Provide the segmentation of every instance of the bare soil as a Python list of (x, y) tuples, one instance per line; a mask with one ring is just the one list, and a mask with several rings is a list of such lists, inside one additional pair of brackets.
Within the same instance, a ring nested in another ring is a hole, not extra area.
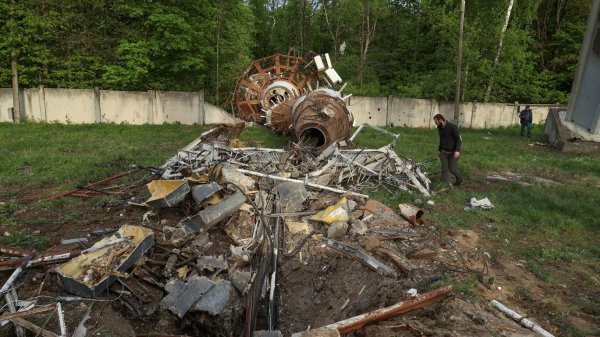
[[(315, 225), (315, 232), (298, 254), (291, 257), (280, 256), (278, 280), (279, 328), (284, 336), (331, 323), (403, 301), (409, 289), (414, 288), (421, 294), (448, 282), (456, 284), (454, 294), (437, 304), (368, 326), (352, 335), (374, 337), (414, 335), (398, 326), (405, 323), (427, 336), (536, 336), (531, 330), (525, 329), (490, 306), (489, 301), (495, 298), (558, 336), (563, 335), (565, 327), (571, 325), (591, 336), (600, 336), (599, 313), (594, 311), (597, 306), (589, 305), (589, 312), (572, 312), (567, 322), (557, 322), (552, 313), (569, 307), (569, 299), (584, 292), (593, 301), (600, 299), (600, 289), (583, 289), (577, 279), (594, 277), (594, 270), (583, 270), (563, 286), (551, 286), (536, 278), (522, 261), (516, 261), (505, 255), (481, 234), (486, 229), (441, 231), (426, 223), (418, 227), (409, 226), (394, 209), (380, 208), (367, 224), (371, 228), (403, 229), (418, 234), (418, 238), (385, 240), (368, 233), (364, 236), (348, 233), (338, 241), (365, 250), (389, 266), (394, 266), (388, 259), (373, 252), (377, 245), (407, 254), (416, 247), (438, 252), (433, 258), (412, 259), (415, 269), (409, 274), (398, 272), (396, 277), (385, 276), (368, 268), (357, 260), (328, 247), (323, 240), (327, 233), (327, 225)], [(3, 186), (1, 193), (13, 196), (8, 200), (24, 207), (14, 215), (15, 223), (0, 225), (1, 233), (24, 232), (49, 237), (52, 249), (64, 251), (65, 247), (60, 245), (60, 239), (84, 237), (95, 228), (119, 227), (125, 224), (140, 225), (147, 208), (126, 205), (126, 199), (119, 202), (98, 199), (65, 203), (63, 208), (40, 209), (39, 203), (55, 193), (47, 186), (29, 187)], [(243, 320), (243, 308), (233, 307), (229, 327), (211, 327), (212, 318), (196, 314), (179, 320), (169, 312), (160, 310), (150, 317), (137, 318), (116, 293), (111, 292), (96, 299), (67, 303), (64, 307), (68, 331), (72, 332), (87, 309), (92, 306), (91, 317), (87, 322), (88, 336), (130, 336), (153, 333), (211, 336), (239, 335)], [(47, 303), (59, 296), (72, 296), (59, 287), (51, 265), (30, 269), (18, 293), (21, 299), (35, 298), (40, 303)], [(175, 226), (188, 210), (183, 207), (158, 211), (150, 225), (158, 232), (164, 226)], [(209, 251), (213, 254), (227, 254), (231, 240), (223, 232), (223, 226), (217, 226), (209, 232), (213, 245)], [(0, 336), (11, 336), (15, 333), (10, 323), (0, 328)], [(46, 324), (47, 329), (58, 333), (57, 319), (53, 316)], [(50, 315), (42, 314), (30, 319), (41, 327)], [(299, 241), (290, 236), (286, 246), (290, 249)], [(10, 270), (0, 273), (0, 280), (7, 280)], [(244, 303), (245, 294), (238, 293), (237, 303)], [(140, 188), (136, 193), (145, 194)]]

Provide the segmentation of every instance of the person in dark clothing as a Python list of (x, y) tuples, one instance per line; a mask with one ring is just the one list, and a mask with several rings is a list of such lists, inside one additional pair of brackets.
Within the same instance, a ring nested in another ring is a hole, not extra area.
[(458, 169), (458, 159), (460, 156), (461, 145), (462, 139), (459, 130), (457, 126), (445, 120), (445, 118), (440, 114), (436, 114), (433, 119), (439, 134), (440, 140), (438, 148), (438, 157), (440, 158), (442, 171), (442, 179), (446, 184), (448, 181), (448, 172), (451, 172), (455, 177), (454, 186), (459, 186), (462, 182), (462, 177)]
[(527, 130), (527, 136), (531, 138), (532, 118), (532, 111), (529, 106), (530, 105), (527, 105), (524, 110), (522, 110), (519, 114), (520, 121), (521, 127), (520, 134), (522, 138), (524, 135), (524, 130), (526, 126)]

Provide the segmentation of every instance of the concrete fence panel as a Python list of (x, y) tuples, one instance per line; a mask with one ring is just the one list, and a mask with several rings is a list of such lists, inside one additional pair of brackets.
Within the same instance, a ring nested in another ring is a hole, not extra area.
[(37, 88), (25, 89), (22, 91), (23, 95), (23, 104), (22, 109), (24, 109), (24, 115), (26, 120), (35, 121), (46, 121), (46, 113), (44, 93), (44, 87)]
[(203, 105), (204, 109), (204, 124), (208, 125), (213, 124), (235, 124), (236, 120), (232, 115), (228, 113), (224, 110), (216, 106), (206, 102), (205, 101)]
[(13, 122), (13, 119), (10, 110), (13, 106), (12, 94), (12, 90), (9, 88), (0, 88), (0, 122)]
[(385, 126), (387, 124), (388, 106), (388, 101), (387, 97), (353, 97), (350, 98), (350, 102), (355, 121), (354, 124), (359, 125), (365, 123), (381, 126)]
[(100, 93), (100, 101), (101, 121), (109, 123), (126, 123), (139, 125), (149, 123), (149, 112), (150, 102), (148, 92), (105, 91), (103, 89)]
[(469, 125), (469, 127), (480, 129), (485, 128), (491, 128), (501, 126), (507, 126), (512, 124), (512, 113), (514, 109), (513, 105), (489, 103), (482, 103), (474, 102), (472, 105), (470, 116), (465, 116), (465, 122), (463, 125)]
[(46, 119), (49, 122), (65, 122), (78, 124), (83, 123), (92, 123), (96, 122), (94, 96), (94, 91), (90, 89), (66, 89), (44, 88)]
[(148, 95), (154, 95), (152, 113), (148, 122), (151, 124), (161, 124), (167, 122), (171, 123), (176, 122), (189, 125), (194, 124), (202, 124), (204, 118), (203, 113), (203, 104), (199, 92), (172, 92), (150, 91)]
[[(534, 108), (532, 111), (533, 123), (538, 124), (546, 123), (545, 122), (549, 113), (550, 109), (555, 108), (550, 106), (546, 106), (544, 107)], [(517, 123), (519, 122), (518, 120), (518, 116), (515, 112), (515, 115), (517, 115)]]
[[(55, 122), (84, 123), (107, 122), (137, 124), (157, 124), (178, 122), (184, 124), (235, 124), (235, 118), (221, 108), (205, 102), (202, 91), (194, 92), (151, 91), (141, 92), (134, 92), (91, 89), (61, 89), (40, 87), (20, 90), (21, 115), (24, 120)], [(425, 99), (390, 97), (351, 97), (350, 102), (356, 125), (367, 123), (380, 126), (391, 126), (433, 128), (432, 116), (439, 113), (449, 120), (454, 120), (454, 103)], [(511, 103), (492, 103), (462, 102), (459, 109), (461, 126), (472, 128), (491, 128), (514, 125), (519, 123), (516, 105)], [(13, 106), (11, 88), (0, 88), (0, 122), (12, 122), (13, 119), (9, 109)], [(530, 104), (533, 111), (533, 123), (540, 123), (544, 122), (550, 108), (560, 106), (544, 104)], [(525, 104), (521, 104), (518, 109), (523, 109)]]
[(424, 99), (416, 99), (392, 97), (388, 98), (389, 105), (387, 123), (388, 126), (414, 127), (423, 128), (428, 128), (432, 126), (432, 117), (439, 112), (439, 106), (437, 101)]
[[(450, 121), (454, 120), (454, 103), (448, 102), (439, 102), (439, 112), (446, 120)], [(467, 116), (470, 120), (470, 116), (472, 107), (472, 103), (463, 103), (459, 105), (459, 115), (461, 119), (460, 125), (464, 127), (471, 127), (462, 123), (465, 119), (465, 113), (467, 113), (466, 117)], [(432, 121), (431, 125), (432, 129), (436, 127)]]

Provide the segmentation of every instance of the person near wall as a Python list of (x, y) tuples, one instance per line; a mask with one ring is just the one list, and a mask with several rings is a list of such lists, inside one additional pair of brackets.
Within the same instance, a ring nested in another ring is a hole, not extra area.
[(449, 172), (453, 174), (455, 178), (454, 186), (458, 186), (461, 185), (463, 179), (458, 169), (458, 160), (460, 154), (462, 139), (457, 125), (449, 122), (440, 114), (436, 114), (433, 119), (435, 124), (436, 124), (439, 135), (438, 157), (440, 157), (442, 173), (442, 181), (449, 184), (448, 175)]
[(527, 136), (531, 138), (532, 118), (532, 111), (529, 106), (528, 104), (522, 111), (520, 111), (519, 115), (521, 127), (520, 132), (521, 137), (525, 136), (524, 135), (524, 130), (526, 126), (527, 129)]

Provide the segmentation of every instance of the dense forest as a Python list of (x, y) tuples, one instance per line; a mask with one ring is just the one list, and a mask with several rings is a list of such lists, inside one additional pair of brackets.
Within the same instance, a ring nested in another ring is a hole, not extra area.
[[(251, 60), (277, 53), (305, 54), (309, 51), (331, 54), (336, 70), (349, 85), (347, 91), (357, 95), (392, 96), (453, 100), (454, 94), (460, 11), (460, 0), (105, 0), (1, 0), (0, 8), (0, 87), (11, 87), (11, 53), (16, 53), (20, 82), (22, 87), (93, 88), (124, 90), (160, 90), (189, 91), (204, 90), (207, 97), (216, 102), (223, 102), (233, 90), (237, 78)], [(551, 103), (567, 102), (592, 0), (466, 0), (461, 99), (478, 101)]]

